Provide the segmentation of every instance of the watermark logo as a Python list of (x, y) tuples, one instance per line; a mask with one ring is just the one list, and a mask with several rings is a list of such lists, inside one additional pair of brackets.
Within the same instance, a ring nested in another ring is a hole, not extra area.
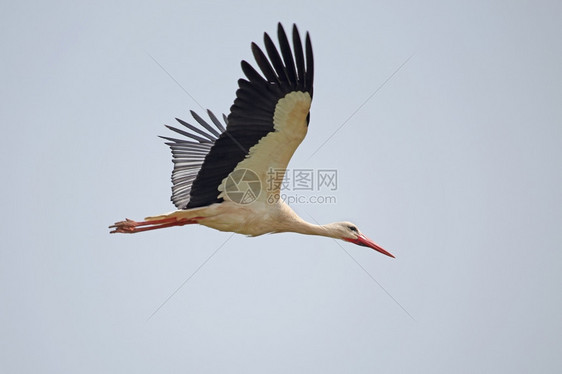
[(338, 184), (337, 173), (337, 169), (320, 169), (316, 170), (312, 169), (282, 169), (270, 168), (267, 173), (267, 178), (266, 183), (268, 191), (284, 190), (287, 191), (333, 191), (337, 190)]
[(337, 190), (338, 184), (337, 169), (285, 169), (271, 168), (266, 172), (265, 181), (261, 181), (257, 173), (249, 169), (237, 169), (226, 178), (224, 192), (230, 200), (239, 204), (250, 204), (257, 200), (263, 192), (266, 193), (265, 199), (270, 205), (283, 201), (288, 204), (334, 204), (338, 201), (335, 195), (325, 193)]
[(249, 204), (255, 201), (259, 197), (262, 188), (260, 179), (259, 179), (258, 175), (251, 170), (247, 169), (238, 169), (228, 175), (225, 185), (225, 192), (229, 199), (240, 204)]
[(337, 190), (338, 184), (337, 173), (337, 169), (284, 169), (270, 168), (267, 173), (266, 181), (267, 195), (267, 203), (274, 204), (283, 201), (289, 205), (296, 204), (335, 204), (337, 200), (336, 196), (325, 194), (324, 192)]

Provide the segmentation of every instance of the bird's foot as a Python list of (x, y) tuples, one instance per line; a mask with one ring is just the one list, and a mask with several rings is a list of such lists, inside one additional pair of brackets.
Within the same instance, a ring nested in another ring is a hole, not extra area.
[(193, 219), (189, 219), (183, 218), (179, 219), (175, 217), (171, 217), (162, 219), (142, 221), (138, 222), (133, 220), (127, 219), (124, 221), (117, 222), (108, 228), (113, 229), (110, 233), (134, 233), (168, 227), (177, 226), (184, 226), (182, 225), (197, 223), (197, 221)]

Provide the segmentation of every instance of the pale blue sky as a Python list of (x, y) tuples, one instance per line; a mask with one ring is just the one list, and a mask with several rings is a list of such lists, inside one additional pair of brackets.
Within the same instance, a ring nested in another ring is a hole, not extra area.
[[(0, 164), (3, 171), (0, 266), (0, 371), (8, 373), (152, 373), (157, 372), (238, 373), (389, 373), (560, 372), (562, 344), (562, 176), (562, 52), (559, 2), (396, 2), (348, 1), (329, 6), (319, 2), (109, 2), (105, 5), (32, 1), (4, 4), (0, 16), (2, 59)], [(337, 204), (295, 204), (294, 209), (309, 221), (353, 220), (367, 235), (397, 256), (394, 260), (366, 248), (340, 243), (416, 320), (412, 320), (333, 240), (291, 234), (246, 238), (199, 227), (184, 227), (132, 236), (108, 235), (107, 225), (124, 217), (139, 218), (172, 210), (170, 191), (171, 153), (159, 138), (176, 117), (189, 119), (189, 110), (203, 111), (149, 56), (153, 56), (204, 108), (227, 113), (234, 97), (241, 59), (251, 59), (250, 41), (260, 42), (264, 31), (275, 33), (277, 21), (311, 32), (316, 63), (315, 89), (309, 134), (293, 158), (290, 168), (338, 169)], [(311, 158), (314, 151), (409, 57), (409, 62)], [(229, 237), (221, 250), (152, 317), (147, 318)]]

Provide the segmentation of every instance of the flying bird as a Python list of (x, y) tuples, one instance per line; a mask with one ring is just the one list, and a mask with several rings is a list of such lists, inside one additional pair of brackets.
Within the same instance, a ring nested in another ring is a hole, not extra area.
[(310, 37), (307, 31), (304, 48), (296, 24), (292, 30), (292, 49), (284, 29), (279, 22), (277, 33), (279, 44), (279, 50), (268, 34), (264, 33), (265, 54), (254, 42), (250, 45), (261, 74), (246, 61), (240, 63), (246, 79), (239, 79), (235, 99), (228, 116), (223, 115), (224, 125), (211, 111), (207, 111), (211, 124), (191, 110), (192, 115), (199, 127), (177, 119), (182, 128), (166, 127), (183, 137), (178, 138), (164, 137), (172, 151), (174, 167), (172, 174), (172, 201), (177, 209), (170, 213), (148, 217), (139, 222), (127, 219), (110, 226), (111, 233), (136, 233), (144, 231), (191, 224), (198, 224), (219, 230), (254, 236), (270, 233), (292, 232), (336, 238), (371, 248), (390, 257), (395, 257), (361, 233), (355, 224), (343, 222), (318, 225), (307, 222), (298, 216), (280, 197), (280, 189), (286, 168), (293, 154), (306, 135), (310, 118), (309, 112), (313, 95), (314, 60)]

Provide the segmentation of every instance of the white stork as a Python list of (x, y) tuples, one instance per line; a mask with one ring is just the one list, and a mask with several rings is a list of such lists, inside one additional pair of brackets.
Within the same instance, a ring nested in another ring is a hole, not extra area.
[[(279, 22), (278, 31), (280, 53), (268, 34), (264, 33), (266, 55), (255, 43), (251, 44), (252, 52), (263, 76), (245, 61), (240, 62), (247, 79), (239, 79), (235, 102), (231, 107), (229, 117), (223, 116), (226, 129), (212, 112), (207, 111), (214, 127), (192, 111), (192, 116), (202, 127), (197, 127), (177, 119), (186, 129), (180, 129), (167, 126), (170, 130), (187, 137), (183, 139), (165, 137), (172, 151), (174, 166), (172, 177), (173, 186), (171, 199), (178, 210), (166, 214), (149, 217), (140, 222), (127, 219), (110, 226), (112, 233), (134, 233), (161, 228), (191, 224), (199, 224), (219, 230), (254, 236), (270, 233), (291, 232), (336, 238), (374, 249), (390, 257), (394, 256), (363, 235), (353, 223), (341, 222), (319, 225), (309, 223), (300, 218), (279, 196), (284, 173), (293, 154), (306, 135), (309, 121), (309, 114), (313, 93), (313, 54), (309, 34), (306, 35), (304, 52), (297, 26), (293, 25), (293, 51), (283, 28)], [(242, 199), (244, 185), (251, 198)], [(272, 169), (275, 180), (271, 184)], [(268, 185), (274, 188), (263, 188)]]

